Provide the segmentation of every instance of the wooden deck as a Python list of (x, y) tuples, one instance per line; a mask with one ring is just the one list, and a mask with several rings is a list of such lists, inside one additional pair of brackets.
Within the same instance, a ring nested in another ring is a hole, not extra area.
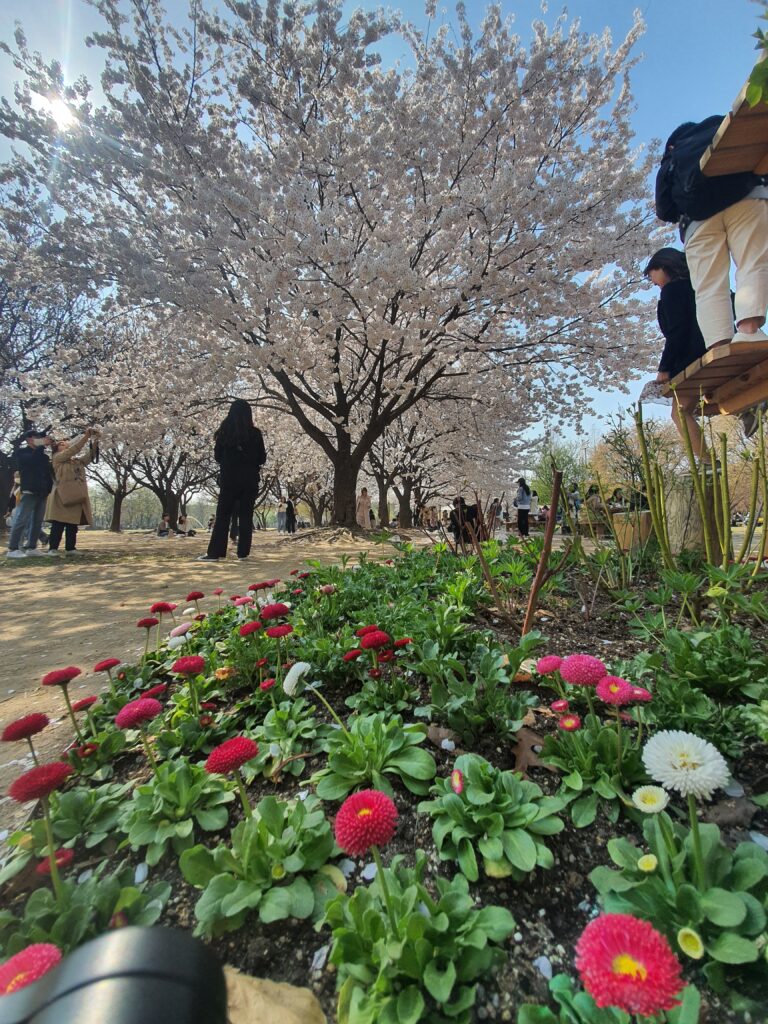
[(736, 415), (768, 398), (768, 340), (724, 345), (708, 350), (706, 354), (670, 381), (664, 393), (671, 396), (674, 391), (681, 399), (693, 396), (698, 400), (704, 399), (704, 415)]
[(768, 174), (768, 105), (764, 101), (751, 108), (746, 101), (746, 83), (738, 96), (730, 113), (726, 115), (711, 144), (701, 158), (700, 167), (705, 175), (712, 176), (748, 171), (761, 175)]

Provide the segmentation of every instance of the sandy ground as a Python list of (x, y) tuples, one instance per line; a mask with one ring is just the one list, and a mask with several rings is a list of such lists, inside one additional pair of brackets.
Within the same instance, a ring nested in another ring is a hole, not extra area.
[[(245, 592), (248, 584), (266, 578), (287, 576), (293, 568), (301, 568), (310, 557), (328, 565), (366, 548), (364, 543), (347, 531), (302, 531), (291, 538), (272, 531), (256, 531), (252, 553), (248, 561), (239, 561), (231, 549), (226, 562), (200, 563), (194, 559), (206, 549), (207, 537), (160, 539), (148, 533), (111, 534), (104, 532), (81, 531), (78, 542), (81, 553), (76, 556), (40, 557), (16, 561), (0, 560), (0, 727), (31, 711), (44, 711), (53, 722), (37, 739), (36, 746), (44, 759), (55, 759), (69, 742), (70, 732), (59, 693), (39, 686), (41, 677), (49, 670), (75, 664), (85, 670), (70, 687), (73, 700), (100, 691), (103, 678), (90, 672), (93, 665), (107, 656), (133, 662), (143, 651), (144, 633), (134, 625), (157, 599), (182, 604), (187, 593), (196, 588), (207, 594), (220, 585), (228, 594)], [(24, 810), (4, 796), (12, 778), (32, 765), (24, 742), (0, 746), (0, 830), (14, 826), (25, 817)], [(387, 558), (392, 549), (387, 545), (370, 545), (378, 553)], [(215, 598), (203, 601), (200, 608), (215, 607)]]

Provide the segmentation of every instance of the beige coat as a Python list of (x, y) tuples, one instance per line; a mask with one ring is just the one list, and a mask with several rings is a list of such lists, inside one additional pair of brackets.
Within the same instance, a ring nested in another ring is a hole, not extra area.
[[(53, 489), (48, 499), (45, 520), (80, 525), (92, 525), (93, 517), (87, 487), (85, 468), (93, 459), (93, 451), (82, 457), (76, 457), (86, 444), (88, 439), (84, 436), (65, 449), (52, 456), (52, 463), (55, 479)], [(63, 482), (77, 480), (82, 481), (83, 499), (76, 504), (64, 505), (58, 495), (58, 488)]]
[(357, 525), (366, 530), (371, 529), (371, 521), (370, 517), (371, 503), (370, 495), (361, 493), (357, 498), (356, 507), (356, 517)]

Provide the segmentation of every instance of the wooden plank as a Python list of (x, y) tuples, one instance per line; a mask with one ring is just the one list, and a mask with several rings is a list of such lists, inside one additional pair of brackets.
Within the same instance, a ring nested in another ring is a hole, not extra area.
[(701, 397), (704, 401), (704, 414), (708, 416), (720, 414), (736, 414), (768, 398), (768, 341), (759, 341), (719, 346), (711, 349), (670, 382), (664, 393), (671, 396), (675, 391), (680, 398)]
[(768, 104), (762, 102), (751, 108), (746, 101), (746, 83), (734, 102), (731, 112), (724, 118), (711, 144), (701, 158), (700, 166), (704, 174), (711, 176), (748, 171), (768, 174)]

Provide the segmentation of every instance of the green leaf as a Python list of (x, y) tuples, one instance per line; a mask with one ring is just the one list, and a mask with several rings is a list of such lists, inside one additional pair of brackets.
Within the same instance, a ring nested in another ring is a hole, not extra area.
[(598, 797), (596, 793), (590, 792), (589, 794), (577, 800), (572, 804), (570, 809), (573, 823), (576, 828), (582, 828), (586, 827), (594, 822), (596, 816), (598, 803)]
[[(397, 1000), (397, 1018), (400, 1024), (417, 1024), (421, 1019), (425, 1006), (424, 1000), (418, 986), (413, 985), (401, 990)], [(341, 1014), (339, 1014), (339, 1024), (342, 1024)], [(349, 1024), (353, 1023), (348, 1018)]]
[(219, 873), (211, 853), (203, 845), (197, 845), (183, 852), (179, 862), (180, 869), (185, 880), (190, 884), (198, 888), (203, 888)]
[(505, 855), (512, 865), (524, 872), (530, 872), (536, 867), (537, 851), (535, 842), (525, 830), (520, 828), (507, 829), (502, 836)]
[(456, 980), (456, 970), (453, 961), (449, 959), (442, 970), (439, 968), (436, 960), (430, 961), (424, 972), (423, 979), (425, 987), (437, 1002), (444, 1003), (449, 999)]
[(525, 1004), (518, 1009), (517, 1024), (558, 1024), (558, 1018), (546, 1007), (529, 1004)]
[(746, 916), (747, 910), (744, 903), (737, 894), (729, 892), (721, 888), (713, 887), (706, 891), (701, 898), (701, 906), (705, 917), (716, 925), (723, 927), (735, 927), (742, 923)]
[(716, 960), (722, 963), (733, 964), (751, 963), (758, 959), (758, 948), (754, 941), (732, 933), (721, 933), (715, 940), (706, 944), (707, 952)]
[(701, 997), (697, 988), (693, 984), (688, 984), (683, 991), (682, 997), (680, 1005), (671, 1011), (667, 1011), (667, 1015), (669, 1024), (698, 1024), (700, 1016), (701, 1002)]

